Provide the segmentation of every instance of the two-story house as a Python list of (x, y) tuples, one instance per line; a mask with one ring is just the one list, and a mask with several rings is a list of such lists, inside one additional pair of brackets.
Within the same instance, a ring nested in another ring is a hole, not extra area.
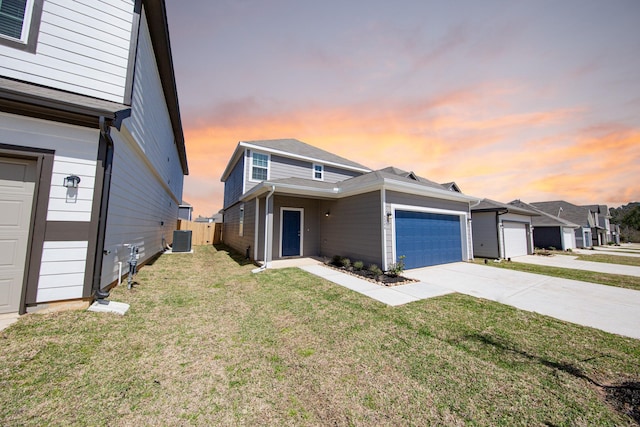
[(239, 142), (221, 178), (225, 185), (224, 195), (223, 242), (267, 267), (272, 260), (294, 257), (338, 255), (376, 265), (386, 269), (404, 255), (407, 269), (470, 259), (474, 256), (471, 238), (469, 205), (480, 200), (394, 167), (374, 171), (362, 165), (294, 139)]
[(141, 264), (170, 244), (182, 195), (183, 179), (188, 170), (170, 47), (165, 4), (160, 0), (109, 0), (92, 2), (67, 0), (27, 0), (0, 2), (0, 261), (0, 312), (23, 312), (59, 301), (79, 300), (84, 302), (108, 295), (107, 290), (118, 279), (122, 269), (126, 270), (129, 244), (138, 245)]

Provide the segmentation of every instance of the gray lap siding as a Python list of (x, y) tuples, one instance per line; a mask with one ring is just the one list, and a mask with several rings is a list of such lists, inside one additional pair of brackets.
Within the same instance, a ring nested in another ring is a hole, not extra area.
[[(373, 263), (382, 266), (383, 262), (382, 248), (381, 215), (381, 202), (380, 191), (367, 193), (333, 201), (320, 201), (320, 255), (326, 257), (332, 257), (336, 255), (347, 257), (354, 261), (359, 260), (369, 264)], [(331, 213), (328, 217), (324, 215), (327, 212)]]
[[(303, 238), (302, 256), (319, 256), (319, 239), (320, 233), (318, 204), (320, 203), (315, 199), (285, 196), (276, 196), (274, 200), (273, 233), (273, 240), (272, 251), (273, 259), (280, 259), (281, 229), (280, 231), (281, 211), (282, 208), (304, 209), (302, 238)], [(262, 244), (264, 244), (264, 239), (262, 238)], [(262, 254), (263, 250), (258, 252)]]
[[(223, 233), (223, 243), (234, 249), (240, 253), (245, 254), (248, 247), (250, 248), (250, 256), (253, 256), (253, 251), (255, 231), (255, 199), (245, 203), (238, 203), (226, 209), (224, 214)], [(240, 209), (242, 205), (244, 208), (244, 215), (243, 234), (241, 237), (239, 232), (240, 228)]]

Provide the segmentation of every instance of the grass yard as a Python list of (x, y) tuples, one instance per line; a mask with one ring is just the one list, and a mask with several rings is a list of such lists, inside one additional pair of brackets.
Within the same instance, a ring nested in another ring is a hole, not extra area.
[[(595, 272), (558, 267), (521, 263), (516, 261), (512, 262), (496, 262), (489, 258), (487, 265), (494, 267), (518, 271), (528, 272), (538, 274), (582, 281), (636, 290), (640, 290), (640, 277)], [(484, 259), (477, 258), (473, 261), (478, 264), (484, 264)]]
[(456, 294), (392, 308), (293, 268), (252, 274), (253, 265), (246, 265), (222, 248), (202, 246), (193, 254), (164, 255), (138, 273), (139, 285), (129, 292), (123, 285), (113, 291), (111, 299), (132, 304), (126, 316), (81, 312), (26, 316), (0, 334), (0, 425), (336, 425), (340, 426), (401, 425), (634, 425), (640, 422), (640, 341), (570, 324), (484, 300)]
[[(607, 263), (625, 265), (636, 266), (640, 266), (640, 257), (623, 256), (617, 255), (601, 254), (596, 253), (587, 255), (583, 254), (570, 254), (568, 255), (577, 256), (577, 260)], [(560, 254), (567, 255), (567, 252), (560, 252)]]

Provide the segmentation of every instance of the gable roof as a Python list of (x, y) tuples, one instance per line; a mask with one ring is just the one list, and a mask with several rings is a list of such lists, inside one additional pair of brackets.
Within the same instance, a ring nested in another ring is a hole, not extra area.
[(355, 162), (295, 139), (275, 139), (271, 140), (241, 141), (237, 144), (236, 148), (221, 178), (223, 182), (227, 179), (233, 168), (246, 149), (252, 149), (291, 158), (313, 162), (329, 166), (333, 166), (363, 173), (369, 172), (372, 170), (356, 162)]
[(520, 206), (512, 204), (507, 204), (503, 203), (493, 200), (485, 198), (477, 205), (471, 207), (471, 212), (491, 212), (510, 213), (529, 216), (539, 216), (540, 214), (535, 210), (528, 208), (524, 206)]
[(532, 225), (535, 227), (553, 226), (560, 227), (579, 228), (580, 226), (565, 219), (554, 216), (547, 213), (541, 210), (530, 204), (525, 203), (520, 200), (516, 200), (509, 202), (509, 204), (518, 207), (535, 211), (540, 215), (536, 217), (532, 217)]
[(556, 200), (558, 201), (538, 202), (534, 202), (530, 204), (534, 207), (553, 216), (564, 219), (578, 225), (590, 227), (595, 227), (598, 225), (594, 223), (594, 221), (590, 213), (594, 211), (588, 207), (575, 205), (563, 200)]
[(446, 183), (441, 184), (441, 185), (450, 191), (462, 192), (459, 186), (454, 182), (448, 182)]

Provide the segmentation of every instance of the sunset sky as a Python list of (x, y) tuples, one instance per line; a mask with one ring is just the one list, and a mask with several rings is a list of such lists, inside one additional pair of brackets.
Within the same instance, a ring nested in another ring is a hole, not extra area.
[(528, 202), (562, 199), (578, 204), (606, 204), (613, 207), (640, 199), (640, 0), (475, 1), (235, 0), (166, 0), (166, 4), (190, 173), (185, 179), (183, 200), (194, 205), (194, 215), (210, 216), (222, 208), (223, 183), (219, 179), (238, 141), (264, 139), (295, 138), (376, 169), (392, 165), (439, 182), (455, 181), (465, 193), (506, 202), (518, 198)]

